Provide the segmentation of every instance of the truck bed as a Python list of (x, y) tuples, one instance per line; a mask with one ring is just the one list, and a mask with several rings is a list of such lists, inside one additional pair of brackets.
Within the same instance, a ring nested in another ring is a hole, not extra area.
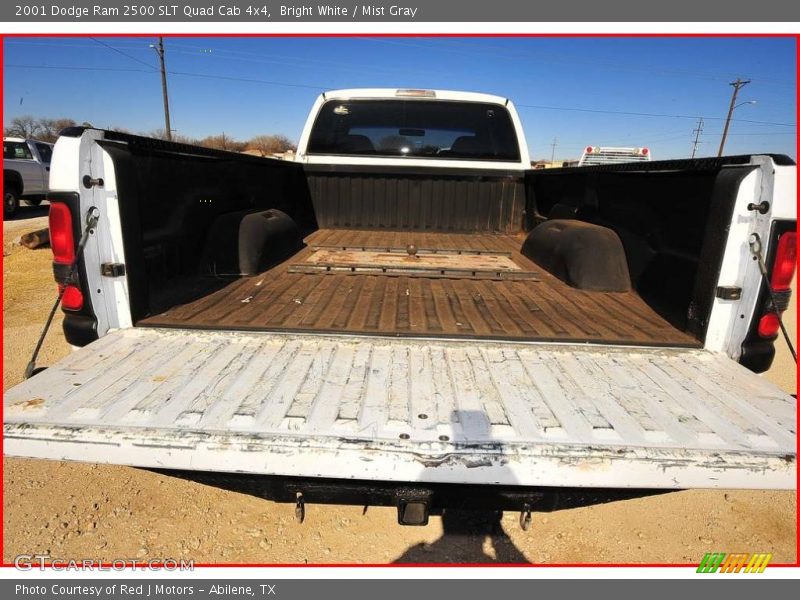
[[(697, 340), (672, 326), (647, 305), (634, 291), (623, 293), (588, 292), (572, 288), (518, 252), (524, 239), (519, 235), (331, 229), (321, 229), (306, 237), (306, 247), (289, 259), (256, 276), (242, 277), (196, 300), (179, 305), (139, 321), (141, 326), (253, 331), (305, 331), (365, 334), (433, 336), (665, 346), (699, 347)], [(464, 267), (458, 274), (442, 276), (408, 273), (394, 268), (376, 275), (366, 264), (349, 271), (346, 266), (358, 264), (357, 259), (328, 272), (314, 271), (313, 256), (315, 247), (349, 249), (404, 248), (411, 243), (421, 250), (443, 250), (458, 255), (450, 265)], [(495, 276), (482, 270), (492, 257), (482, 258), (475, 252), (499, 253), (514, 263), (517, 269)], [(290, 272), (299, 268), (309, 272)]]

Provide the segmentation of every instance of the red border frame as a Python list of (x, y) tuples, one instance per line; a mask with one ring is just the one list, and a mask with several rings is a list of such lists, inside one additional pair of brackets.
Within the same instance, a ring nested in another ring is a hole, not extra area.
[[(333, 38), (358, 37), (423, 38), (445, 38), (456, 37), (479, 38), (565, 38), (580, 37), (615, 38), (794, 38), (796, 55), (796, 83), (795, 90), (796, 118), (800, 122), (800, 105), (797, 101), (800, 82), (800, 33), (773, 33), (769, 34), (751, 33), (600, 33), (593, 34), (573, 33), (405, 33), (205, 33), (201, 32), (185, 33), (162, 33), (96, 33), (90, 35), (96, 37), (151, 37), (162, 35), (175, 38), (190, 37), (286, 37), (301, 38), (310, 37)], [(612, 568), (625, 567), (697, 567), (695, 563), (552, 563), (546, 564), (488, 563), (374, 563), (362, 564), (340, 563), (285, 564), (277, 563), (195, 563), (194, 567), (213, 568), (274, 567), (305, 568), (310, 567), (335, 568), (385, 567), (396, 568), (432, 567), (486, 567), (490, 568), (575, 567)], [(88, 33), (24, 33), (18, 34), (0, 33), (0, 64), (4, 64), (3, 57), (5, 38), (46, 37), (64, 38), (91, 37)], [(769, 567), (800, 567), (800, 508), (796, 507), (795, 523), (796, 529), (796, 557), (794, 563), (771, 563)], [(4, 543), (4, 485), (0, 486), (0, 544)], [(2, 121), (4, 80), (0, 86), (0, 121)], [(800, 134), (796, 139), (796, 153), (800, 158)], [(2, 562), (0, 568), (14, 568), (13, 564)], [(800, 412), (796, 412), (796, 425), (800, 427)], [(110, 563), (97, 562), (97, 566), (110, 567)], [(0, 289), (4, 284), (4, 276), (0, 273)], [(4, 465), (0, 462), (0, 476), (4, 475)], [(794, 297), (796, 309), (800, 304), (800, 298)], [(4, 316), (0, 313), (0, 326), (4, 326)], [(800, 471), (797, 475), (797, 488), (800, 488)], [(800, 206), (800, 188), (796, 201)], [(3, 307), (3, 300), (0, 296), (0, 311)], [(0, 354), (0, 367), (3, 367), (3, 358)], [(0, 341), (0, 349), (4, 349), (4, 341)], [(0, 418), (4, 408), (0, 404)], [(800, 381), (800, 375), (796, 375), (796, 382)]]

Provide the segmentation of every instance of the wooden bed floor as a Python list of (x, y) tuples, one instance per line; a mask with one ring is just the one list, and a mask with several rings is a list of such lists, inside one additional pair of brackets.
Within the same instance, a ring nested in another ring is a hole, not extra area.
[[(519, 253), (523, 237), (510, 235), (341, 230), (319, 230), (306, 238), (307, 247), (284, 262), (259, 275), (242, 278), (207, 296), (142, 320), (137, 325), (211, 329), (319, 331), (367, 334), (465, 337), (570, 342), (594, 342), (643, 345), (700, 346), (694, 338), (678, 330), (653, 311), (635, 292), (619, 293), (589, 292), (570, 287)], [(308, 261), (313, 245), (406, 247), (410, 243), (420, 248), (465, 249), (511, 252), (513, 261), (523, 270), (536, 272), (536, 281), (488, 280), (457, 278), (436, 278), (357, 273), (289, 273), (288, 266)]]

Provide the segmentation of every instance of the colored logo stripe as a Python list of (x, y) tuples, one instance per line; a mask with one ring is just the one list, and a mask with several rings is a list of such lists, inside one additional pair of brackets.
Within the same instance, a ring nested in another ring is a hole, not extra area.
[(751, 554), (739, 553), (735, 554), (715, 553), (706, 553), (699, 565), (696, 572), (701, 573), (737, 573), (741, 572), (748, 573), (763, 573), (772, 558), (772, 553), (759, 553)]
[(706, 553), (697, 570), (698, 573), (715, 573), (726, 555), (723, 553)]
[(745, 572), (754, 573), (763, 573), (772, 558), (772, 554), (766, 553), (762, 553), (758, 554), (754, 554), (750, 561), (745, 569)]

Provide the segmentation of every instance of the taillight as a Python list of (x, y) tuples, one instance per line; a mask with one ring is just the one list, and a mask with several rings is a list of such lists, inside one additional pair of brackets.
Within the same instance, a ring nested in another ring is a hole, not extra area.
[(74, 285), (71, 284), (64, 286), (59, 286), (60, 290), (63, 287), (62, 305), (65, 309), (74, 310), (78, 310), (82, 309), (84, 299), (81, 290)]
[(49, 215), (49, 224), (50, 242), (54, 257), (54, 262), (61, 264), (72, 264), (75, 257), (75, 253), (71, 211), (66, 204), (59, 202), (52, 202), (50, 206)]
[(762, 338), (772, 338), (777, 336), (780, 328), (780, 324), (778, 316), (775, 312), (770, 312), (763, 315), (759, 321), (758, 326), (758, 335)]
[(641, 153), (643, 156), (647, 156), (649, 153), (649, 149), (645, 147), (641, 149)]
[(585, 152), (588, 154), (590, 154), (594, 152), (594, 148), (592, 146), (588, 146), (587, 148), (586, 146)]
[[(60, 269), (72, 270), (66, 266), (71, 266), (75, 259), (75, 248), (72, 223), (72, 215), (69, 206), (62, 202), (51, 202), (49, 213), (50, 242), (54, 258), (54, 264), (65, 266)], [(62, 281), (59, 285), (59, 291), (63, 292), (61, 301), (64, 309), (77, 311), (83, 309), (84, 299), (81, 289), (76, 284), (64, 284)]]
[(772, 365), (776, 350), (776, 341), (782, 330), (780, 319), (781, 315), (791, 304), (792, 282), (795, 271), (797, 235), (797, 224), (795, 220), (783, 219), (775, 219), (770, 226), (767, 256), (761, 255), (762, 239), (750, 236), (751, 251), (762, 256), (754, 255), (754, 259), (764, 259), (763, 267), (766, 271), (764, 278), (760, 278), (759, 290), (752, 321), (741, 347), (740, 364), (757, 373), (763, 373)]
[(791, 283), (795, 272), (797, 257), (797, 236), (796, 232), (786, 232), (779, 238), (771, 279), (771, 284), (774, 291), (785, 291), (791, 289)]
[(769, 284), (773, 290), (770, 300), (766, 307), (768, 312), (764, 313), (759, 320), (757, 330), (759, 337), (767, 339), (776, 337), (780, 330), (780, 322), (779, 315), (785, 311), (789, 304), (791, 296), (791, 285), (795, 272), (797, 256), (797, 236), (795, 231), (788, 231), (779, 236)]

